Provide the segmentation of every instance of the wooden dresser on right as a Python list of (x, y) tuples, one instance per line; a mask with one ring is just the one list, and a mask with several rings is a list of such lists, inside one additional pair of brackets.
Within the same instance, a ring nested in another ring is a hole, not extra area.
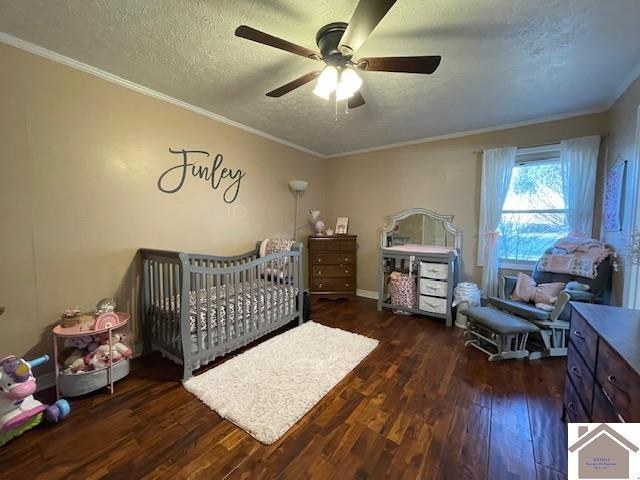
[(618, 422), (640, 422), (640, 310), (633, 310), (594, 304), (571, 302), (572, 307), (564, 395), (564, 405), (563, 418), (569, 422), (585, 423)]

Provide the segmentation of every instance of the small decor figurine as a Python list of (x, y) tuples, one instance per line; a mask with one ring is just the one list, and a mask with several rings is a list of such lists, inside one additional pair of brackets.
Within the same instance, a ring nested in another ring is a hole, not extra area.
[(320, 210), (310, 210), (310, 221), (311, 225), (314, 230), (316, 235), (324, 235), (326, 226), (324, 222), (319, 219), (320, 214)]
[(333, 236), (334, 234), (334, 230), (329, 228), (329, 229), (326, 230), (326, 235), (329, 236)]
[(116, 307), (116, 301), (112, 298), (104, 298), (98, 302), (96, 306), (96, 314), (109, 313), (114, 312)]

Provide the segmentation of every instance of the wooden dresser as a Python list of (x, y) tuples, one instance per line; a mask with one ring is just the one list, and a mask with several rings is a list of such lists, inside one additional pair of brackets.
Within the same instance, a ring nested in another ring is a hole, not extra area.
[(567, 372), (565, 380), (563, 417), (566, 421), (582, 423), (619, 422), (640, 422), (640, 311), (600, 305), (572, 302), (572, 308), (567, 363)]
[(356, 267), (357, 235), (337, 235), (333, 236), (309, 236), (309, 250), (310, 254), (309, 265), (309, 280), (310, 294), (318, 297), (334, 299), (341, 298), (355, 298), (356, 292)]

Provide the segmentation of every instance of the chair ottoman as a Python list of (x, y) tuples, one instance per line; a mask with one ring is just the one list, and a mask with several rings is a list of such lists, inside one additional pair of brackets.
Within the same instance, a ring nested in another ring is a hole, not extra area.
[(538, 332), (539, 327), (528, 321), (505, 312), (489, 307), (475, 307), (460, 312), (467, 316), (467, 329), (465, 333), (468, 339), (464, 346), (472, 346), (487, 354), (489, 361), (529, 357), (529, 352), (526, 348), (529, 333)]

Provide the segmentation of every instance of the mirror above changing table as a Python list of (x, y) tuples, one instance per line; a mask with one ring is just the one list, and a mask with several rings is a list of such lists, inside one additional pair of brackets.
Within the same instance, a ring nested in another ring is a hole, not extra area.
[[(420, 314), (438, 318), (445, 318), (447, 326), (451, 326), (453, 317), (452, 312), (453, 289), (458, 282), (460, 266), (460, 252), (462, 244), (462, 233), (453, 226), (453, 215), (442, 214), (423, 208), (413, 208), (391, 215), (387, 224), (382, 230), (380, 242), (378, 309), (391, 308), (395, 311)], [(402, 304), (392, 301), (389, 286), (390, 277), (393, 272), (399, 272), (392, 276), (392, 282), (397, 281), (403, 275), (404, 289), (411, 288), (412, 306), (407, 304), (407, 296)]]

